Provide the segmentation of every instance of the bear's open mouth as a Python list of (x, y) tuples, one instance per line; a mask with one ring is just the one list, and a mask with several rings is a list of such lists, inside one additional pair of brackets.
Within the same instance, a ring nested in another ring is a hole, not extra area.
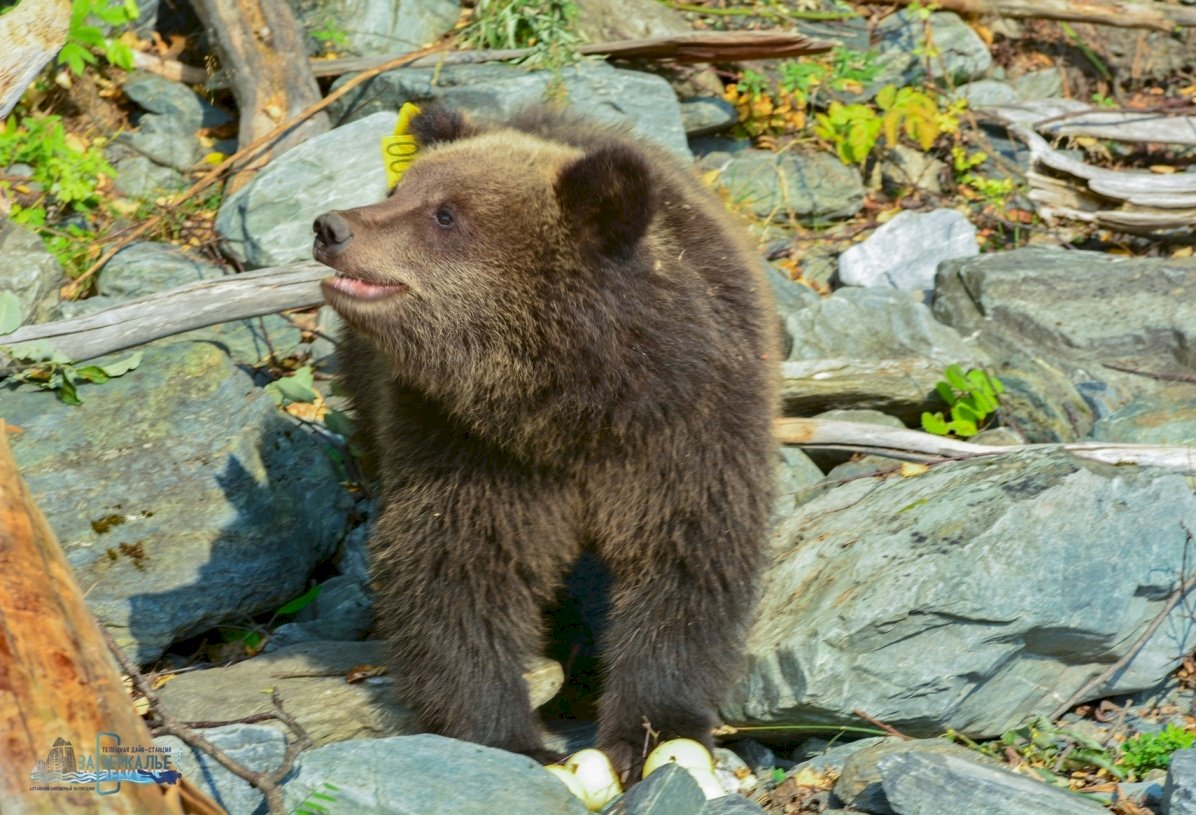
[(322, 280), (322, 286), (327, 290), (331, 290), (353, 299), (371, 301), (380, 300), (388, 297), (405, 293), (409, 290), (408, 286), (402, 283), (390, 284), (379, 284), (366, 281), (358, 278), (338, 274)]

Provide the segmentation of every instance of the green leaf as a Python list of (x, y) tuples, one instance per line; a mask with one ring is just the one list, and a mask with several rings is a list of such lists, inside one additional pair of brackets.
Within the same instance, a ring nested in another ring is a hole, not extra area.
[(944, 436), (948, 434), (948, 424), (941, 413), (935, 413), (923, 412), (921, 418), (921, 424), (923, 429), (927, 432), (936, 435)]
[(939, 381), (935, 386), (936, 391), (940, 397), (948, 406), (952, 406), (958, 401), (958, 397), (954, 389), (946, 381)]
[(13, 291), (5, 290), (0, 292), (0, 335), (11, 333), (21, 326), (23, 319), (21, 313), (21, 300)]
[(78, 397), (74, 383), (67, 377), (61, 377), (59, 382), (55, 385), (52, 379), (51, 384), (55, 389), (59, 400), (65, 404), (72, 406), (77, 406), (82, 404), (82, 400)]
[(959, 365), (955, 364), (951, 364), (945, 369), (944, 374), (946, 380), (952, 387), (961, 392), (965, 392), (970, 390), (969, 386), (963, 371)]
[(276, 615), (293, 615), (309, 605), (316, 599), (322, 587), (318, 584), (311, 587), (308, 591), (296, 598), (286, 603), (277, 610)]
[(337, 410), (331, 410), (324, 416), (324, 424), (327, 429), (347, 439), (353, 435), (356, 431), (356, 427), (350, 418), (344, 412)]
[(895, 86), (891, 85), (887, 85), (878, 92), (875, 98), (877, 106), (882, 110), (888, 110), (892, 108), (897, 96), (897, 90)]
[(314, 379), (312, 366), (303, 366), (289, 376), (283, 377), (267, 385), (265, 389), (278, 404), (293, 402), (314, 402), (318, 396), (314, 388)]
[(949, 425), (951, 431), (961, 438), (967, 438), (976, 435), (978, 431), (977, 425), (973, 422), (966, 419), (956, 418)]
[(3, 349), (15, 359), (27, 363), (47, 362), (59, 364), (67, 364), (71, 361), (68, 357), (57, 350), (52, 344), (45, 340), (36, 340), (16, 344)]
[(138, 367), (141, 363), (142, 359), (142, 352), (138, 351), (123, 359), (100, 367), (100, 370), (109, 377), (119, 377)]
[(100, 366), (91, 365), (75, 369), (75, 374), (80, 378), (96, 384), (102, 384), (108, 381), (110, 377)]

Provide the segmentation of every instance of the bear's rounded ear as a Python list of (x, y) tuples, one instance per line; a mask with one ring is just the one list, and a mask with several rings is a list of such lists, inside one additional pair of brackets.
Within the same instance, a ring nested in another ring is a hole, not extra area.
[(422, 147), (429, 147), (436, 144), (454, 141), (476, 134), (477, 129), (463, 112), (453, 109), (431, 105), (426, 107), (410, 121), (409, 131)]
[(604, 254), (616, 255), (629, 253), (643, 236), (655, 212), (657, 195), (651, 167), (638, 151), (624, 145), (612, 145), (596, 149), (566, 165), (556, 182), (556, 196), (563, 215), (581, 245)]

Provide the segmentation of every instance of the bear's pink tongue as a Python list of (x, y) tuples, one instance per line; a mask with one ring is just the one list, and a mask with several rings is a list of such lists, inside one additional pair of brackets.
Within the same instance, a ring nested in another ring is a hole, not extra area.
[(405, 284), (384, 285), (375, 284), (359, 279), (337, 275), (329, 279), (329, 286), (348, 296), (360, 299), (371, 300), (381, 299), (388, 296), (405, 292), (409, 289)]

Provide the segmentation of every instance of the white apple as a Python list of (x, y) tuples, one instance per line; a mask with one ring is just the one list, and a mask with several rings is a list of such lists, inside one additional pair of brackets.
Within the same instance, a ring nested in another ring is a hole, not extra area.
[(579, 751), (570, 756), (564, 763), (564, 767), (573, 774), (583, 790), (582, 799), (590, 811), (597, 811), (623, 791), (617, 774), (609, 758), (602, 751), (590, 748)]
[(573, 795), (584, 802), (585, 798), (585, 793), (580, 782), (573, 772), (558, 763), (551, 765), (547, 765), (543, 768), (557, 778), (566, 786)]
[(712, 773), (715, 765), (713, 757), (704, 745), (692, 739), (679, 738), (662, 742), (648, 755), (643, 768), (643, 777), (646, 778), (652, 771), (668, 763), (675, 763), (686, 769), (702, 769)]

